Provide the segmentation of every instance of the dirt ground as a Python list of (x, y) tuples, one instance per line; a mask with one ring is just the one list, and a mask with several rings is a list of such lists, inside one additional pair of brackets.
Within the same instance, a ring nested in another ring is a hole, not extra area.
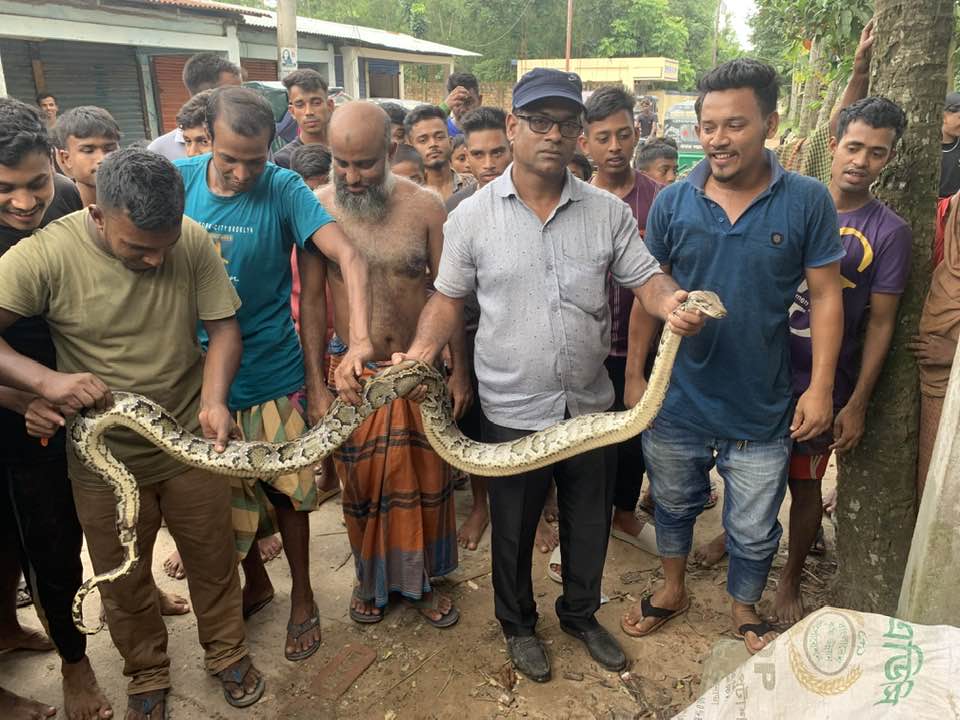
[[(621, 640), (632, 666), (623, 678), (594, 664), (580, 643), (560, 631), (552, 605), (561, 587), (546, 576), (547, 555), (535, 557), (534, 580), (541, 616), (538, 631), (552, 657), (553, 681), (541, 685), (513, 676), (498, 624), (494, 621), (488, 532), (477, 552), (462, 551), (459, 569), (438, 587), (453, 596), (463, 618), (453, 629), (437, 630), (424, 623), (415, 610), (392, 606), (382, 624), (358, 627), (346, 616), (354, 571), (337, 498), (324, 504), (312, 517), (312, 577), (323, 629), (323, 646), (310, 660), (294, 665), (283, 658), (284, 628), (289, 615), (289, 573), (283, 556), (267, 565), (277, 591), (274, 602), (248, 622), (248, 640), (256, 663), (268, 680), (267, 692), (259, 703), (246, 710), (234, 710), (224, 702), (218, 683), (205, 675), (193, 615), (167, 619), (173, 686), (170, 716), (175, 720), (273, 720), (368, 719), (374, 720), (531, 718), (543, 720), (668, 718), (699, 697), (702, 665), (716, 639), (730, 633), (724, 563), (713, 569), (691, 569), (688, 582), (693, 604), (688, 614), (647, 639), (629, 639), (618, 630), (619, 616), (661, 578), (658, 559), (620, 541), (611, 540), (602, 589), (611, 599), (598, 613), (599, 620)], [(61, 704), (59, 662), (54, 654), (14, 653), (0, 656), (0, 678), (7, 689), (53, 704)], [(106, 631), (90, 638), (88, 651), (101, 683), (122, 719), (126, 693), (121, 660)], [(826, 521), (828, 553), (825, 559), (809, 559), (803, 582), (808, 609), (819, 608), (836, 565), (832, 562), (833, 527)], [(152, 565), (161, 588), (186, 594), (186, 582), (168, 579), (160, 566), (174, 543), (162, 528)], [(702, 516), (695, 531), (697, 545), (718, 532), (722, 503)], [(366, 655), (371, 664), (338, 698), (334, 685), (350, 679), (350, 669)], [(786, 533), (764, 599), (775, 591), (777, 572), (785, 558)], [(470, 492), (458, 492), (458, 512), (462, 520), (469, 508)], [(38, 627), (35, 611), (31, 607), (21, 612), (21, 623)], [(96, 599), (90, 599), (86, 610), (88, 619), (98, 610)], [(825, 486), (835, 483), (835, 465), (831, 464)], [(780, 514), (785, 525), (788, 506)]]

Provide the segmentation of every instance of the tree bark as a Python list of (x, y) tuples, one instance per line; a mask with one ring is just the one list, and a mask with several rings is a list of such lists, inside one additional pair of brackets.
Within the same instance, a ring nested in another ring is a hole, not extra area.
[(912, 272), (901, 303), (892, 347), (868, 410), (866, 432), (858, 449), (840, 458), (837, 505), (839, 570), (833, 600), (838, 606), (892, 615), (896, 609), (914, 525), (919, 393), (917, 367), (905, 345), (916, 332), (928, 285), (940, 162), (940, 139), (949, 45), (954, 25), (952, 0), (876, 0), (876, 34), (871, 71), (871, 94), (892, 98), (904, 108), (910, 122), (897, 156), (878, 181), (878, 197), (908, 222), (913, 231)]
[(816, 110), (810, 105), (818, 100), (820, 91), (821, 59), (821, 50), (822, 40), (816, 37), (812, 43), (808, 59), (807, 76), (800, 109), (800, 119), (797, 134), (801, 137), (806, 137), (811, 129)]
[(795, 61), (791, 75), (791, 88), (786, 118), (787, 122), (791, 127), (795, 126), (797, 114), (797, 109), (800, 102), (801, 88), (802, 87), (800, 78), (799, 61)]
[(836, 77), (830, 83), (819, 110), (814, 128), (817, 128), (828, 122), (831, 115), (839, 93), (840, 89), (841, 78)]

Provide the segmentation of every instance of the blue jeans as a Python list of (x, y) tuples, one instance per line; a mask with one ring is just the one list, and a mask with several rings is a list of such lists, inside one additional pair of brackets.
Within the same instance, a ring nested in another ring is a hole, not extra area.
[(691, 552), (694, 522), (710, 496), (709, 473), (715, 464), (724, 482), (723, 526), (727, 534), (726, 547), (729, 557), (727, 591), (736, 601), (749, 604), (759, 601), (782, 534), (782, 528), (777, 518), (786, 490), (792, 441), (788, 436), (765, 442), (746, 441), (711, 437), (684, 429), (658, 418), (650, 429), (643, 433), (643, 451), (652, 492), (656, 505), (655, 521), (658, 550), (661, 557), (685, 557)]

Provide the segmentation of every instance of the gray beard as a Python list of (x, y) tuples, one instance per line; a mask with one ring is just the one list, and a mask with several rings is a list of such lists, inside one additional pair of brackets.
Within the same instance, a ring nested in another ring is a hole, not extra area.
[(337, 206), (344, 213), (356, 219), (372, 222), (378, 222), (384, 219), (388, 213), (390, 199), (395, 183), (395, 178), (387, 167), (384, 178), (380, 183), (368, 187), (364, 193), (358, 194), (349, 191), (345, 182), (340, 175), (335, 175), (335, 193)]

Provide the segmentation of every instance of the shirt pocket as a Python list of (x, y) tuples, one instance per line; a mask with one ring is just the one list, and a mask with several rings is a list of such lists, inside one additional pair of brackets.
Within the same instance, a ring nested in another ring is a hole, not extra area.
[(591, 315), (599, 317), (606, 311), (608, 303), (606, 283), (609, 263), (595, 258), (590, 259), (570, 257), (564, 253), (562, 257), (562, 265), (559, 270), (560, 295), (564, 301)]

